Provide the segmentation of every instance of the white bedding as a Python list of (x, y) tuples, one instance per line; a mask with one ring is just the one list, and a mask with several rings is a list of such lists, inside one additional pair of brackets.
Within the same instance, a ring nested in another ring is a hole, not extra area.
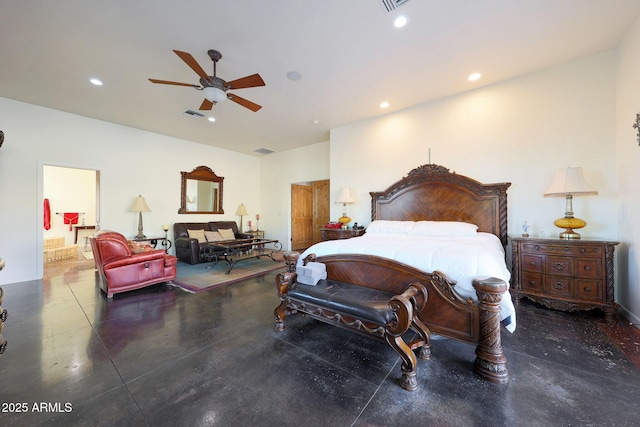
[[(480, 232), (462, 233), (454, 237), (443, 237), (431, 235), (416, 235), (410, 232), (410, 227), (403, 226), (390, 229), (388, 221), (385, 227), (371, 226), (363, 236), (349, 239), (320, 242), (307, 249), (298, 260), (299, 265), (308, 254), (314, 253), (318, 256), (334, 254), (366, 254), (389, 258), (427, 272), (439, 271), (456, 281), (455, 290), (460, 296), (478, 301), (471, 281), (475, 278), (495, 277), (504, 280), (509, 286), (510, 280), (510, 273), (506, 267), (504, 250), (499, 239), (493, 234)], [(511, 332), (515, 331), (516, 323), (515, 310), (508, 289), (501, 301), (501, 319), (504, 326)]]

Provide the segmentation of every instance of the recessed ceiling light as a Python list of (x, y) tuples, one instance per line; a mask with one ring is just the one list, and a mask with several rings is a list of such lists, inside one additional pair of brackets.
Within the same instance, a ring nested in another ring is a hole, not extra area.
[(478, 80), (481, 76), (481, 74), (479, 73), (472, 73), (468, 78), (469, 81), (473, 81)]
[(396, 28), (401, 28), (407, 25), (408, 21), (408, 17), (405, 15), (398, 15), (393, 21), (393, 26)]
[(315, 119), (311, 122), (315, 125), (316, 125), (320, 123), (320, 120), (316, 119)]
[(208, 117), (208, 118), (207, 120), (211, 122), (215, 122), (217, 120), (213, 117)]
[(100, 80), (96, 78), (92, 78), (88, 81), (94, 85), (98, 86), (102, 86), (103, 84), (104, 83)]
[(390, 104), (388, 104), (390, 103), (385, 101), (380, 104), (380, 108), (384, 108), (382, 109), (388, 108)]

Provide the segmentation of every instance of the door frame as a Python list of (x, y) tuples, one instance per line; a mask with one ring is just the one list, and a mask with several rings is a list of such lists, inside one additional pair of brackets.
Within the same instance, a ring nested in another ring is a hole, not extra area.
[(44, 273), (44, 255), (43, 251), (44, 243), (44, 232), (43, 228), (44, 209), (43, 205), (44, 193), (44, 167), (47, 166), (71, 169), (76, 169), (96, 171), (96, 204), (95, 208), (96, 232), (100, 229), (101, 208), (101, 171), (90, 167), (73, 164), (67, 164), (44, 161), (38, 161), (37, 176), (37, 211), (36, 220), (37, 240), (36, 263), (36, 276), (42, 280)]

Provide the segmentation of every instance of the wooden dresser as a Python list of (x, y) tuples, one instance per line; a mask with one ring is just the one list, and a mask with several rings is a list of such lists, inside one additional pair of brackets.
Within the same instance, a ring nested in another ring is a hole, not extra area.
[(608, 321), (615, 321), (619, 306), (614, 302), (614, 253), (617, 242), (607, 241), (522, 238), (511, 238), (512, 248), (512, 293), (517, 302), (521, 297), (526, 297), (547, 307), (559, 310), (569, 311), (584, 310), (596, 308), (603, 310)]
[(343, 229), (321, 228), (322, 241), (332, 240), (347, 239), (354, 237), (362, 236), (365, 232), (365, 229)]

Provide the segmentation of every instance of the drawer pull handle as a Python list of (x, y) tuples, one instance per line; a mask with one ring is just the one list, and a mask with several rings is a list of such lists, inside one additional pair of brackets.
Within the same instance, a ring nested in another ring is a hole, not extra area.
[(561, 262), (555, 262), (553, 265), (553, 267), (557, 270), (564, 270), (566, 267), (565, 263)]
[(539, 245), (535, 245), (534, 248), (535, 250), (539, 250), (540, 249)]
[(585, 248), (579, 248), (580, 253), (584, 253), (582, 254), (586, 253), (586, 252)]
[(569, 252), (570, 250), (570, 248), (569, 247), (565, 247), (564, 250), (565, 252)]
[(553, 286), (555, 287), (553, 288), (560, 290), (565, 289), (565, 284), (561, 282), (555, 282)]
[(535, 261), (531, 261), (528, 263), (532, 266), (535, 266), (537, 263)]
[(591, 287), (586, 287), (585, 286), (584, 291), (589, 292), (591, 291)]
[(529, 283), (531, 285), (535, 285), (536, 283), (536, 281), (534, 280), (530, 280)]
[(586, 266), (583, 268), (587, 271), (591, 271), (592, 269), (592, 267), (590, 266)]

